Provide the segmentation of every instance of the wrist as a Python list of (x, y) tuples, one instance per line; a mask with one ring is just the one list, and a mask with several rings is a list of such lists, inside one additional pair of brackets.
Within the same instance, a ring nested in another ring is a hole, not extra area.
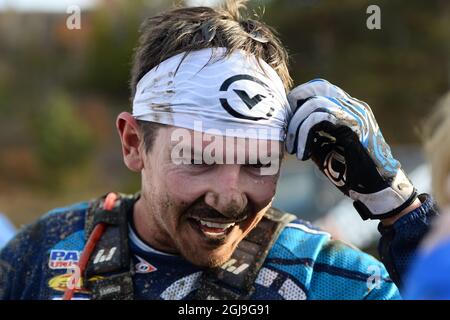
[(382, 219), (381, 220), (381, 224), (382, 222), (383, 226), (389, 226), (393, 224), (399, 219), (404, 216), (416, 209), (420, 207), (422, 204), (422, 203), (419, 198), (416, 198), (414, 202), (406, 208), (399, 213), (394, 216), (388, 218)]

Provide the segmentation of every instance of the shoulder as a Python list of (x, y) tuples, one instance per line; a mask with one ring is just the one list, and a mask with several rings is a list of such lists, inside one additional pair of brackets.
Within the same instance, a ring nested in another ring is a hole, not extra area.
[(46, 213), (33, 223), (22, 228), (17, 234), (6, 246), (2, 251), (2, 255), (9, 252), (19, 254), (21, 247), (25, 245), (28, 246), (48, 248), (57, 243), (67, 238), (74, 232), (84, 229), (84, 226), (86, 213), (90, 206), (90, 202), (82, 202), (76, 204), (54, 209)]
[[(70, 241), (74, 234), (78, 234), (76, 238), (84, 237), (84, 229), (86, 214), (91, 205), (91, 202), (81, 202), (64, 207), (54, 209), (46, 213), (34, 223), (19, 232), (17, 241), (22, 242), (27, 242), (31, 241), (37, 245), (39, 251), (47, 251), (57, 246), (63, 247), (70, 249), (68, 246), (60, 246), (65, 242)], [(83, 246), (83, 243), (78, 243), (75, 248), (80, 250)]]
[(90, 206), (90, 202), (83, 202), (64, 207), (55, 209), (50, 211), (33, 223), (24, 227), (0, 252), (0, 278), (2, 290), (0, 290), (0, 297), (18, 299), (22, 298), (37, 299), (39, 290), (35, 290), (39, 283), (44, 279), (48, 269), (52, 269), (51, 262), (51, 255), (53, 250), (81, 251), (84, 245), (84, 226), (86, 213)]
[(68, 234), (77, 230), (84, 229), (86, 214), (93, 202), (82, 202), (74, 204), (68, 206), (54, 209), (46, 213), (34, 224), (45, 231), (45, 236), (50, 238), (55, 237), (59, 237), (60, 240), (66, 238)]
[[(287, 225), (273, 246), (266, 261), (266, 267), (292, 279), (305, 293), (308, 299), (364, 299), (377, 298), (382, 299), (399, 298), (398, 290), (390, 279), (384, 265), (373, 257), (348, 244), (339, 241), (333, 240), (330, 234), (315, 227), (308, 222), (297, 219)], [(380, 289), (375, 291), (371, 289)]]
[(293, 265), (295, 261), (304, 263), (302, 264), (310, 265), (316, 261), (322, 250), (331, 240), (331, 235), (328, 233), (313, 226), (308, 222), (298, 219), (297, 219), (286, 225), (286, 226), (276, 241), (269, 254), (269, 261), (276, 261), (282, 263), (289, 263)]

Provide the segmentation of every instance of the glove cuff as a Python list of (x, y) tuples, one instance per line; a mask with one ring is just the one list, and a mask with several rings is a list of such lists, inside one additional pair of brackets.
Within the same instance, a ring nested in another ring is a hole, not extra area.
[(354, 207), (357, 211), (363, 220), (367, 220), (369, 219), (373, 220), (377, 220), (389, 218), (398, 214), (404, 210), (409, 206), (416, 200), (418, 196), (418, 192), (414, 188), (414, 191), (410, 198), (404, 203), (399, 207), (389, 212), (381, 214), (374, 214), (360, 201), (354, 201), (353, 204)]
[(348, 195), (355, 201), (354, 206), (360, 215), (364, 220), (371, 219), (384, 219), (398, 214), (414, 202), (417, 197), (417, 191), (403, 171), (400, 168), (389, 187), (375, 193), (367, 194), (363, 194), (350, 190)]

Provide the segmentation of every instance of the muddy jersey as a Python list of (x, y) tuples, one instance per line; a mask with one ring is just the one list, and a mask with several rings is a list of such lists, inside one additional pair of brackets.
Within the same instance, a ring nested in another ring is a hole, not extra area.
[[(398, 288), (391, 279), (383, 264), (371, 256), (349, 245), (331, 239), (330, 234), (316, 229), (308, 223), (301, 220), (295, 220), (286, 226), (272, 247), (254, 283), (255, 291), (250, 298), (255, 299), (400, 299)], [(86, 240), (85, 229), (85, 217), (92, 203), (84, 202), (49, 212), (33, 224), (26, 227), (14, 237), (0, 253), (0, 299), (61, 299), (71, 275), (68, 270), (78, 262)], [(135, 299), (192, 299), (195, 295), (203, 269), (192, 264), (177, 255), (172, 255), (156, 250), (144, 242), (130, 223), (129, 228), (129, 244), (134, 272), (133, 279)], [(418, 241), (427, 230), (430, 217), (436, 214), (432, 201), (429, 197), (422, 206), (396, 222), (394, 236), (389, 233), (390, 246), (386, 252), (390, 255), (391, 264), (397, 273), (402, 273), (413, 254)], [(90, 292), (80, 288), (74, 295), (74, 299), (90, 299)], [(229, 265), (230, 272), (239, 271), (239, 266)], [(117, 252), (104, 252), (104, 260), (108, 258)], [(92, 277), (84, 281), (96, 281), (99, 277)]]

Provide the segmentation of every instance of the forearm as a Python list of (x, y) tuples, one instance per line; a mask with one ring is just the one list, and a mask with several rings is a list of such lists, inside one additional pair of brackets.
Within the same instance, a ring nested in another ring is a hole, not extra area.
[(429, 229), (433, 218), (438, 214), (438, 210), (431, 196), (427, 195), (419, 195), (420, 203), (415, 203), (406, 210), (394, 218), (386, 219), (380, 223), (378, 228), (382, 236), (380, 240), (378, 248), (381, 259), (385, 265), (393, 281), (401, 288), (403, 278), (416, 252), (421, 241)]

